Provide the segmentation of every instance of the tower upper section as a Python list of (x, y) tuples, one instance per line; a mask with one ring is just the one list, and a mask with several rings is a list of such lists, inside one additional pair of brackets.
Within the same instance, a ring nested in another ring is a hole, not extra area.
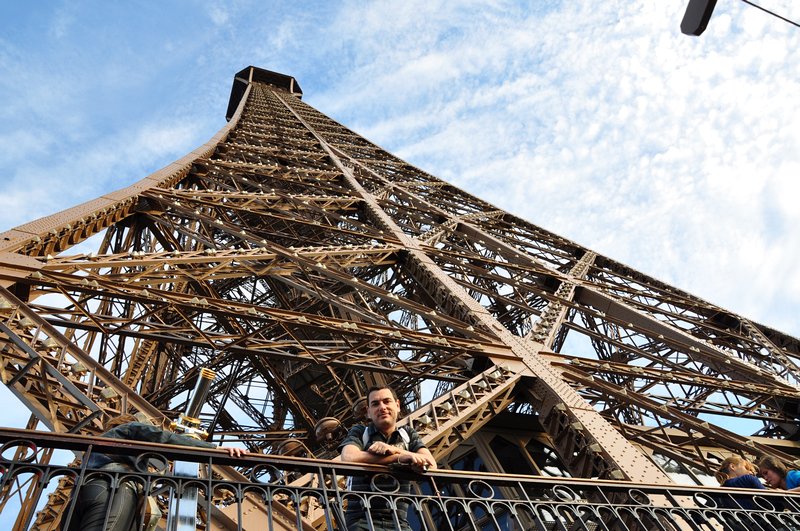
[(226, 115), (226, 120), (230, 120), (235, 112), (240, 102), (249, 83), (254, 82), (264, 83), (270, 85), (280, 88), (300, 98), (302, 97), (302, 90), (294, 77), (252, 66), (249, 66), (235, 74)]

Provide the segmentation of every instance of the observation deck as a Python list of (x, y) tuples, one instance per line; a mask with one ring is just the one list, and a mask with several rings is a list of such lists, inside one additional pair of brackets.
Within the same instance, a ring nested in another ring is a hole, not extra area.
[[(0, 487), (6, 494), (20, 484), (34, 484), (21, 508), (9, 502), (0, 507), (0, 521), (5, 521), (9, 511), (23, 514), (23, 529), (28, 529), (35, 516), (35, 510), (59, 481), (81, 486), (98, 475), (110, 478), (113, 487), (129, 481), (139, 485), (141, 493), (158, 498), (166, 528), (177, 500), (185, 489), (193, 486), (200, 491), (197, 529), (231, 530), (262, 529), (345, 530), (344, 513), (348, 504), (360, 500), (367, 508), (379, 503), (388, 504), (392, 518), (398, 518), (395, 508), (399, 500), (409, 504), (408, 521), (413, 530), (642, 530), (692, 530), (737, 529), (756, 531), (800, 528), (800, 496), (784, 492), (702, 487), (652, 485), (619, 481), (504, 475), (469, 471), (441, 470), (419, 475), (378, 466), (348, 464), (334, 461), (269, 455), (251, 455), (232, 459), (223, 451), (0, 428), (2, 450)], [(86, 462), (91, 452), (137, 456), (166, 463), (173, 460), (198, 463), (202, 468), (236, 469), (240, 479), (205, 474), (193, 479), (170, 474), (145, 471), (116, 472), (47, 463), (47, 454), (54, 449), (74, 451)], [(400, 495), (392, 488), (379, 492), (354, 492), (344, 487), (349, 477), (362, 474), (387, 476), (379, 482), (384, 485), (400, 479), (412, 480), (412, 494)], [(52, 524), (66, 524), (74, 513), (74, 495), (60, 515), (50, 515)]]

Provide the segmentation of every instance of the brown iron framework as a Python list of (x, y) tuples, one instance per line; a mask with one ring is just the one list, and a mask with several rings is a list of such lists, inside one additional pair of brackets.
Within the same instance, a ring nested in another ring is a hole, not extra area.
[[(39, 423), (58, 433), (97, 434), (105, 417), (127, 411), (165, 424), (182, 410), (200, 366), (218, 372), (200, 420), (215, 440), (240, 441), (252, 451), (333, 458), (342, 429), (362, 419), (357, 405), (370, 385), (387, 382), (402, 395), (411, 422), (445, 467), (461, 461), (471, 448), (489, 473), (513, 473), (487, 433), (548, 449), (550, 462), (536, 473), (670, 485), (677, 469), (696, 475), (708, 474), (723, 456), (772, 454), (790, 463), (798, 457), (799, 340), (710, 304), (507, 213), (404, 162), (305, 104), (295, 78), (249, 66), (235, 76), (226, 126), (204, 146), (128, 188), (0, 234), (0, 377), (33, 414), (30, 429)], [(38, 529), (53, 529), (67, 489), (60, 489), (37, 519)]]
[[(236, 531), (259, 529), (313, 529), (306, 516), (311, 512), (319, 514), (316, 529), (345, 530), (344, 507), (356, 499), (365, 505), (388, 501), (391, 507), (400, 502), (407, 502), (410, 527), (422, 531), (484, 530), (489, 531), (626, 531), (730, 530), (770, 531), (800, 528), (800, 495), (773, 491), (648, 484), (592, 479), (564, 478), (557, 484), (547, 477), (440, 469), (420, 476), (394, 469), (392, 475), (414, 480), (410, 494), (397, 494), (389, 477), (381, 476), (382, 490), (365, 492), (341, 488), (348, 478), (358, 474), (386, 474), (384, 467), (283, 456), (232, 458), (220, 451), (58, 434), (33, 433), (0, 428), (0, 490), (17, 478), (24, 478), (39, 487), (60, 477), (80, 485), (99, 475), (110, 479), (112, 485), (135, 481), (142, 492), (164, 501), (166, 510), (175, 504), (176, 494), (189, 485), (200, 490), (199, 526)], [(146, 455), (163, 463), (170, 459), (198, 463), (203, 472), (200, 478), (187, 478), (169, 473), (103, 471), (43, 463), (39, 460), (42, 449), (69, 448), (79, 451), (139, 456)], [(205, 472), (221, 465), (234, 465), (247, 473), (242, 481), (223, 480)], [(315, 478), (310, 485), (287, 485), (286, 478), (299, 475)], [(67, 523), (75, 514), (73, 502), (64, 507), (62, 522)], [(12, 460), (1, 457), (11, 452), (18, 456)], [(112, 497), (118, 492), (111, 486)]]

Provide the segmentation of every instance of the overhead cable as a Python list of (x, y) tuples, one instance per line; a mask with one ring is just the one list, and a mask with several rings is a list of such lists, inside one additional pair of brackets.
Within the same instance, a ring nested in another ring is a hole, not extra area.
[(743, 2), (759, 9), (769, 14), (778, 18), (795, 26), (800, 28), (800, 24), (784, 17), (777, 14), (763, 7), (756, 4), (749, 0), (742, 0)]

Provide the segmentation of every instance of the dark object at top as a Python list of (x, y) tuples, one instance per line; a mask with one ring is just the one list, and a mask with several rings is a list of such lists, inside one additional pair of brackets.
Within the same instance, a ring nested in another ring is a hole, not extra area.
[(261, 69), (253, 66), (249, 66), (235, 74), (227, 111), (225, 119), (229, 121), (232, 118), (247, 87), (250, 82), (258, 82), (272, 85), (282, 89), (300, 98), (302, 97), (302, 90), (294, 77), (267, 70)]
[(690, 0), (681, 23), (681, 30), (683, 34), (698, 36), (704, 32), (707, 26), (716, 4), (716, 0)]

